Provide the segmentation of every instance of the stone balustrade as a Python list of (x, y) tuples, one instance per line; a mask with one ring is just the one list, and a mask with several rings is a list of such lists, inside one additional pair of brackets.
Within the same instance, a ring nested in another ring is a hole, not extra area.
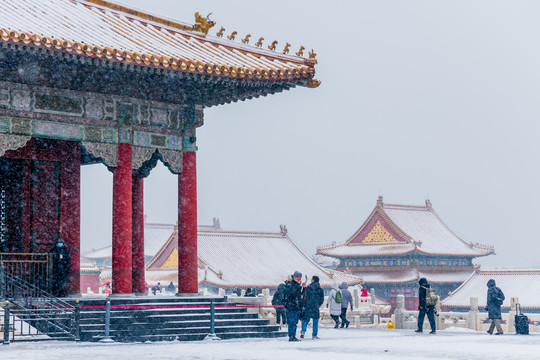
[[(491, 322), (488, 318), (488, 312), (479, 312), (478, 303), (478, 298), (471, 296), (469, 312), (444, 312), (440, 310), (440, 301), (436, 307), (438, 314), (435, 318), (436, 322), (437, 330), (443, 330), (452, 327), (463, 328), (478, 331), (487, 331)], [(412, 330), (417, 328), (418, 311), (410, 311), (405, 309), (404, 304), (404, 295), (398, 295), (397, 300), (397, 306), (392, 318), (396, 329), (410, 329)], [(510, 311), (502, 314), (502, 327), (504, 332), (515, 332), (514, 316), (516, 315), (516, 304), (520, 302), (518, 297), (512, 297)], [(540, 332), (540, 314), (527, 314), (530, 323), (529, 328), (529, 332)], [(424, 322), (424, 329), (431, 329), (426, 315)]]

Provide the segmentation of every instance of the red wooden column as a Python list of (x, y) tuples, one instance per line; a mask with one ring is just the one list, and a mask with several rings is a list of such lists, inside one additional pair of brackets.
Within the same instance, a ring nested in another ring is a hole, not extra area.
[(67, 292), (72, 295), (80, 294), (80, 207), (81, 153), (80, 144), (76, 141), (57, 142), (61, 148), (62, 157), (61, 168), (61, 202), (60, 217), (61, 221), (60, 232), (60, 237), (64, 240), (66, 247), (70, 252), (71, 258), (68, 277)]
[(197, 206), (196, 161), (196, 152), (183, 152), (183, 159), (182, 172), (179, 176), (178, 203), (178, 250), (179, 254), (178, 265), (178, 290), (179, 294), (198, 293), (197, 239)]
[(118, 163), (113, 175), (113, 228), (112, 251), (112, 288), (113, 294), (130, 294), (132, 290), (132, 146), (128, 143), (118, 143)]
[(136, 294), (142, 294), (146, 293), (145, 288), (145, 270), (144, 247), (144, 200), (143, 195), (144, 183), (143, 179), (138, 177), (138, 173), (135, 169), (132, 173), (132, 292)]

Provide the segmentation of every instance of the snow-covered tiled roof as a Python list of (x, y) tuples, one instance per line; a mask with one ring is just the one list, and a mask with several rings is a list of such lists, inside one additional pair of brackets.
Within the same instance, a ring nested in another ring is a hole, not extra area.
[(437, 272), (435, 271), (423, 271), (411, 268), (403, 271), (391, 271), (369, 272), (365, 272), (361, 274), (363, 279), (366, 284), (383, 283), (406, 283), (415, 282), (424, 277), (428, 280), (429, 283), (449, 283), (454, 284), (461, 283), (470, 277), (474, 270)]
[(82, 257), (81, 256), (80, 263), (80, 272), (85, 274), (90, 273), (95, 273), (99, 274), (100, 270), (96, 263), (89, 259)]
[(470, 297), (477, 297), (479, 307), (483, 309), (486, 305), (487, 295), (487, 283), (490, 279), (494, 279), (498, 287), (502, 290), (505, 295), (505, 300), (502, 307), (509, 307), (511, 297), (519, 297), (519, 302), (523, 308), (540, 308), (540, 302), (539, 298), (540, 290), (540, 269), (528, 270), (522, 270), (514, 269), (512, 270), (478, 270), (471, 275), (466, 281), (449, 296), (445, 299), (441, 301), (441, 305), (451, 307), (459, 307), (468, 308), (470, 305)]
[(174, 230), (175, 226), (171, 224), (167, 224), (145, 223), (144, 229), (145, 233), (144, 236), (144, 240), (145, 256), (154, 256), (159, 250), (163, 244)]
[[(173, 232), (175, 228), (175, 225), (171, 224), (149, 223), (145, 222), (144, 229), (145, 233), (144, 244), (144, 255), (150, 257), (154, 257)], [(100, 248), (93, 249), (81, 255), (90, 259), (99, 259), (112, 258), (112, 245), (108, 245)], [(214, 225), (202, 225), (198, 226), (198, 230), (219, 229), (219, 220), (214, 219)]]
[(401, 255), (411, 253), (415, 251), (415, 246), (408, 243), (394, 243), (390, 244), (361, 244), (363, 246), (342, 244), (326, 248), (322, 247), (318, 249), (317, 253), (327, 255), (325, 256), (343, 257), (366, 256), (375, 256), (386, 255), (384, 256)]
[[(303, 52), (299, 52), (295, 55), (262, 47), (262, 43), (255, 46), (223, 37), (223, 31), (215, 36), (205, 35), (208, 30), (194, 29), (194, 25), (150, 14), (108, 1), (100, 0), (16, 0), (18, 1), (0, 1), (0, 42), (43, 49), (85, 57), (124, 63), (136, 66), (158, 68), (189, 73), (201, 73), (212, 76), (239, 78), (277, 82), (287, 82), (314, 87), (321, 83), (313, 79), (315, 59), (302, 58)], [(199, 21), (205, 22), (204, 18), (199, 16)], [(211, 30), (216, 32), (219, 26)]]
[(418, 272), (414, 269), (408, 269), (404, 271), (397, 271), (375, 272), (366, 272), (362, 274), (362, 278), (366, 284), (383, 283), (405, 283), (414, 282), (419, 280)]
[[(490, 255), (494, 252), (493, 247), (465, 242), (446, 226), (432, 207), (431, 203), (428, 199), (425, 206), (417, 206), (384, 204), (381, 197), (376, 206), (366, 221), (345, 243), (331, 246), (322, 247), (317, 250), (317, 254), (339, 257), (356, 257), (397, 255), (415, 252), (426, 255), (447, 256), (461, 256), (474, 257)], [(366, 236), (370, 230), (377, 226), (386, 233), (376, 241), (365, 242)]]
[[(318, 265), (302, 252), (285, 233), (235, 232), (219, 230), (215, 231), (198, 231), (199, 283), (223, 288), (244, 287), (275, 288), (294, 272), (299, 271), (310, 279), (314, 275), (319, 275), (321, 286), (329, 288), (334, 281), (339, 283), (346, 281), (350, 285), (358, 284), (362, 281), (361, 277), (323, 268)], [(151, 265), (164, 263), (155, 257), (149, 262), (147, 273), (149, 278), (159, 278), (159, 272), (167, 277), (177, 269), (160, 269)], [(170, 243), (177, 244), (177, 235), (176, 230), (158, 253), (159, 257), (169, 258), (171, 248)], [(169, 252), (164, 251), (169, 248)]]
[(426, 278), (429, 283), (462, 283), (470, 277), (474, 270), (452, 271), (443, 272), (437, 271), (426, 271), (418, 270), (418, 274), (419, 278)]

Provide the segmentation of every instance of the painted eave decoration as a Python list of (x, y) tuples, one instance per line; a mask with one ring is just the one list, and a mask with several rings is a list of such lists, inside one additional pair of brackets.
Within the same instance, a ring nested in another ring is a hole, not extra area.
[(319, 86), (321, 81), (314, 79), (316, 56), (312, 49), (304, 59), (304, 46), (293, 54), (289, 54), (289, 43), (281, 52), (277, 51), (277, 41), (272, 42), (267, 48), (263, 47), (263, 36), (253, 46), (249, 45), (249, 34), (239, 43), (235, 41), (236, 31), (223, 38), (225, 29), (221, 27), (214, 37), (208, 33), (216, 23), (196, 12), (194, 25), (159, 17), (107, 1), (97, 0), (18, 0), (0, 2), (0, 42), (68, 54), (78, 57), (98, 59), (135, 66), (209, 75), (210, 76), (276, 83), (290, 83), (311, 88)]

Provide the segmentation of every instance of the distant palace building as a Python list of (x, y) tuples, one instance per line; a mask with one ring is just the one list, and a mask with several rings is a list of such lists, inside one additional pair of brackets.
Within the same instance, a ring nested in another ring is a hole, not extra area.
[[(201, 288), (205, 287), (215, 291), (219, 288), (231, 290), (235, 288), (264, 288), (275, 289), (282, 283), (295, 271), (299, 271), (306, 276), (301, 280), (309, 282), (313, 275), (319, 276), (321, 288), (330, 289), (333, 282), (341, 283), (346, 281), (350, 286), (362, 283), (362, 277), (333, 270), (322, 268), (301, 251), (288, 235), (286, 227), (282, 225), (279, 232), (227, 231), (219, 229), (198, 229), (198, 283)], [(146, 266), (146, 278), (149, 284), (176, 282), (178, 270), (177, 262), (178, 254), (178, 248), (177, 243), (178, 231), (176, 226), (154, 257), (149, 262)]]
[(540, 294), (540, 269), (495, 269), (483, 270), (477, 269), (464, 283), (441, 302), (443, 311), (457, 311), (465, 312), (469, 310), (471, 297), (476, 297), (478, 300), (478, 305), (481, 310), (485, 308), (487, 298), (486, 294), (487, 290), (486, 284), (490, 279), (494, 279), (498, 287), (502, 289), (505, 295), (505, 299), (502, 305), (502, 311), (507, 312), (510, 310), (512, 297), (518, 297), (521, 308), (528, 313), (540, 313), (540, 303), (538, 300), (538, 294)]
[(442, 298), (462, 284), (474, 271), (473, 258), (493, 254), (495, 248), (475, 243), (466, 243), (447, 227), (433, 209), (430, 201), (426, 200), (426, 206), (417, 206), (384, 204), (381, 196), (372, 212), (363, 224), (345, 243), (317, 248), (317, 254), (333, 257), (341, 260), (337, 270), (362, 276), (368, 288), (375, 288), (377, 294), (387, 299), (394, 305), (396, 297), (401, 294), (405, 295), (406, 308), (415, 309), (418, 304), (417, 292), (419, 279), (425, 277)]
[[(291, 239), (285, 226), (281, 226), (279, 232), (230, 231), (221, 230), (220, 220), (214, 217), (212, 225), (198, 225), (197, 237), (198, 241), (197, 253), (198, 257), (198, 284), (200, 288), (207, 288), (215, 291), (219, 288), (230, 290), (237, 288), (265, 288), (274, 289), (296, 270), (306, 274), (302, 281), (310, 280), (313, 275), (319, 276), (321, 286), (325, 289), (329, 289), (333, 282), (347, 282), (350, 286), (362, 283), (361, 277), (321, 267), (303, 253)], [(145, 279), (149, 285), (161, 284), (166, 286), (169, 282), (178, 283), (178, 227), (173, 224), (165, 224), (147, 223), (145, 217), (145, 225), (144, 229), (145, 243), (144, 253), (146, 266)], [(110, 264), (112, 257), (111, 245), (92, 250), (83, 254), (85, 262), (93, 262), (102, 269), (100, 283), (111, 280)], [(84, 289), (91, 287), (92, 291), (99, 281), (87, 276), (88, 269), (82, 277), (86, 281)]]

